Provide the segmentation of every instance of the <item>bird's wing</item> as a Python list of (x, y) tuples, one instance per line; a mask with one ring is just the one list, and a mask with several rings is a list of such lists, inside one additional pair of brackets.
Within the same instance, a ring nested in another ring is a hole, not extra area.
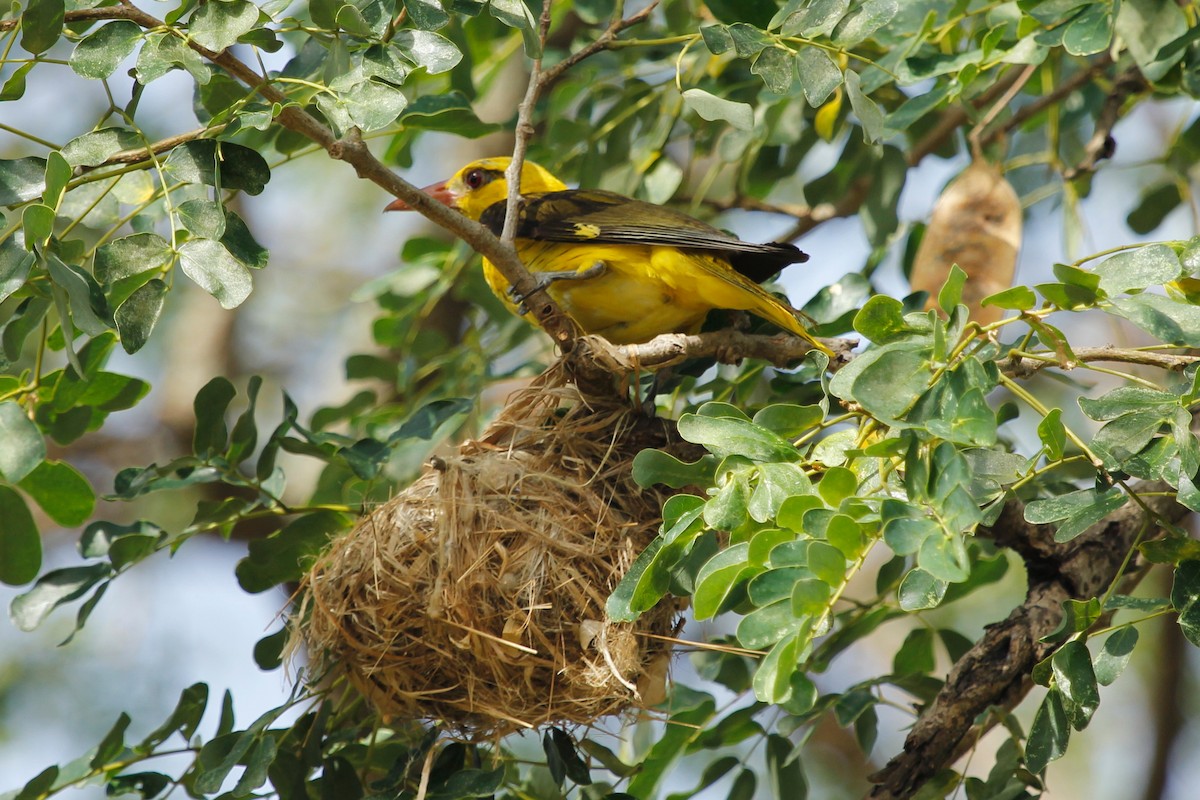
[[(533, 240), (576, 243), (656, 245), (703, 251), (724, 255), (737, 271), (756, 281), (765, 280), (788, 264), (805, 262), (809, 257), (793, 245), (784, 243), (757, 244), (740, 240), (682, 212), (601, 190), (564, 190), (525, 197), (515, 236)], [(497, 233), (503, 227), (504, 203), (496, 203), (483, 213), (480, 221)]]

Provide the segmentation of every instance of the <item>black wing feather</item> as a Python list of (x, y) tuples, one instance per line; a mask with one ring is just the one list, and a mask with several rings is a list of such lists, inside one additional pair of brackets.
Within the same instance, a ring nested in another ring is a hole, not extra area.
[[(724, 255), (735, 270), (757, 282), (764, 281), (789, 264), (807, 262), (808, 256), (793, 245), (784, 243), (757, 244), (740, 240), (682, 212), (601, 190), (562, 190), (523, 198), (516, 237), (542, 241), (617, 244), (663, 245)], [(481, 217), (481, 222), (498, 234), (503, 227), (505, 203), (497, 203), (488, 208)]]

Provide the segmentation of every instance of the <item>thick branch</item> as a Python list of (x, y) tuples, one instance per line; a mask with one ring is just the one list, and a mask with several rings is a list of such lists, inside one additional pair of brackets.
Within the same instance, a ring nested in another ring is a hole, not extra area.
[[(730, 328), (696, 334), (662, 334), (643, 344), (629, 345), (614, 345), (598, 336), (582, 336), (572, 356), (572, 367), (579, 383), (593, 385), (609, 380), (611, 376), (643, 371), (659, 371), (693, 358), (712, 358), (720, 363), (737, 364), (747, 357), (765, 361), (779, 368), (793, 366), (814, 348), (813, 344), (800, 337), (785, 333), (772, 335), (750, 334)], [(848, 339), (820, 339), (834, 354), (830, 369), (836, 369), (852, 358), (851, 351), (858, 342)]]
[[(975, 718), (990, 707), (1014, 708), (1032, 688), (1030, 677), (1034, 665), (1052, 653), (1057, 645), (1039, 641), (1060, 624), (1062, 600), (1097, 597), (1117, 578), (1125, 558), (1147, 522), (1141, 506), (1131, 502), (1069, 543), (1055, 543), (1051, 526), (1026, 523), (1023, 504), (1011, 499), (997, 522), (988, 532), (998, 544), (1014, 549), (1026, 562), (1029, 584), (1027, 599), (1003, 621), (989, 626), (980, 640), (954, 665), (937, 697), (923, 712), (906, 739), (903, 751), (871, 778), (878, 784), (869, 796), (873, 800), (895, 800), (910, 797), (937, 772), (949, 766), (974, 745), (977, 738), (971, 734)], [(1175, 523), (1190, 513), (1173, 499), (1171, 487), (1163, 483), (1146, 483), (1135, 486), (1143, 501), (1158, 518)]]

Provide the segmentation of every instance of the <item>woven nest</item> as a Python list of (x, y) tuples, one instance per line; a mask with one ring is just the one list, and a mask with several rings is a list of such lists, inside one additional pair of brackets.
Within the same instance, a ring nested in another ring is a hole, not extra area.
[(304, 582), (301, 633), (318, 667), (343, 671), (385, 718), (438, 719), (468, 738), (483, 738), (548, 723), (589, 723), (602, 716), (656, 701), (661, 694), (670, 653), (668, 638), (677, 632), (679, 609), (665, 601), (632, 624), (613, 623), (605, 616), (606, 597), (657, 531), (663, 496), (638, 488), (629, 477), (629, 464), (639, 449), (666, 444), (666, 425), (631, 412), (627, 403), (587, 401), (554, 370), (515, 398), (479, 440), (462, 445), (455, 456), (435, 460), (412, 486), (375, 511), (319, 558)]

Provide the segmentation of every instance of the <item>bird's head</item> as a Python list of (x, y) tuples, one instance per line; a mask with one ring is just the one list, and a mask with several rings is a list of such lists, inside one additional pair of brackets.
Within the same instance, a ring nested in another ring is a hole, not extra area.
[[(468, 217), (477, 221), (488, 207), (505, 200), (508, 191), (505, 172), (511, 162), (511, 157), (493, 157), (473, 161), (462, 168), (449, 179), (426, 187), (422, 191), (437, 200), (459, 211)], [(566, 185), (540, 165), (527, 160), (522, 164), (521, 194), (537, 194), (567, 189)], [(402, 200), (397, 199), (386, 207), (384, 211), (410, 210), (410, 206)]]

